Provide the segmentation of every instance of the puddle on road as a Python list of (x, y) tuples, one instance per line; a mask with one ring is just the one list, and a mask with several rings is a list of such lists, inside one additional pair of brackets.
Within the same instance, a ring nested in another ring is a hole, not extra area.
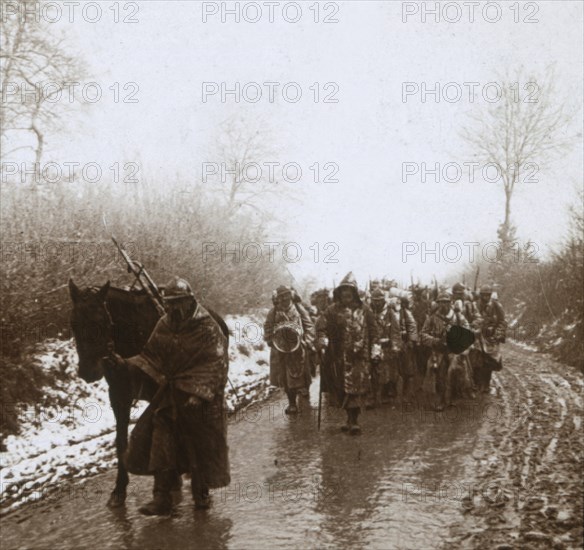
[(320, 433), (316, 424), (317, 384), (313, 383), (311, 404), (304, 400), (299, 417), (291, 420), (283, 413), (285, 402), (280, 396), (240, 413), (229, 424), (232, 481), (230, 487), (213, 491), (214, 506), (209, 512), (193, 511), (187, 483), (183, 488), (183, 501), (172, 518), (145, 518), (137, 512), (138, 506), (150, 498), (151, 478), (132, 477), (126, 509), (113, 511), (106, 508), (105, 503), (115, 477), (113, 471), (76, 486), (75, 494), (36, 504), (2, 521), (2, 548), (32, 547), (169, 548), (189, 546), (200, 548), (293, 548), (301, 547), (390, 548), (437, 548), (447, 544), (450, 526), (462, 520), (462, 500), (472, 489), (473, 452), (481, 420), (480, 415), (423, 413), (411, 405), (367, 411), (360, 419), (364, 435), (352, 437), (338, 431), (345, 415), (340, 411), (324, 407)]

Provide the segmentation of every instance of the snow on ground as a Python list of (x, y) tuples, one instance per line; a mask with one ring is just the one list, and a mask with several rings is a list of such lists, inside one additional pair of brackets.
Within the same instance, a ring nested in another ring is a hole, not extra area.
[[(89, 384), (77, 377), (77, 356), (73, 341), (47, 341), (42, 352), (33, 359), (54, 375), (55, 385), (45, 389), (48, 401), (56, 404), (49, 406), (16, 407), (9, 413), (19, 415), (20, 434), (7, 436), (4, 440), (5, 452), (0, 452), (0, 515), (13, 510), (25, 503), (37, 500), (54, 491), (67, 479), (88, 477), (112, 468), (115, 464), (115, 419), (109, 402), (108, 387), (105, 379)], [(261, 321), (251, 316), (227, 316), (226, 320), (231, 332), (229, 353), (230, 361), (229, 380), (226, 389), (227, 409), (232, 412), (268, 396), (272, 389), (269, 385), (269, 349), (263, 341)], [(148, 404), (141, 401), (134, 406), (131, 413), (131, 423), (135, 422)]]

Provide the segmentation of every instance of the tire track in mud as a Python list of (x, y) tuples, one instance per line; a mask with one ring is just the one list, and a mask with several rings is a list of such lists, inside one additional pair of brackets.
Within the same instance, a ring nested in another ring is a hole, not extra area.
[[(525, 351), (513, 345), (508, 345), (505, 350), (503, 370), (494, 375), (492, 383), (494, 393), (486, 399), (498, 406), (499, 422), (482, 424), (483, 434), (475, 452), (477, 460), (477, 477), (482, 480), (480, 495), (473, 500), (462, 527), (458, 526), (460, 548), (485, 548), (503, 550), (514, 548), (549, 549), (583, 548), (582, 469), (582, 375), (573, 368), (558, 363), (546, 356)], [(467, 537), (459, 534), (466, 529)]]

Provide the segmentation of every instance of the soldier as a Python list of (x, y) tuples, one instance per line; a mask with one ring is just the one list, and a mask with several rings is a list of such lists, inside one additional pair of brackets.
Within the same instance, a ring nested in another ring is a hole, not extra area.
[[(467, 320), (472, 330), (478, 333), (482, 323), (482, 319), (476, 303), (472, 298), (471, 294), (467, 292), (466, 286), (462, 283), (456, 283), (452, 288), (453, 294), (454, 306), (455, 312), (461, 312)], [(473, 346), (465, 356), (465, 360), (468, 371), (468, 377), (471, 382), (473, 387), (473, 391), (477, 390), (474, 380), (474, 371), (477, 369), (480, 362), (480, 356), (476, 354), (477, 349)]]
[(145, 515), (166, 515), (172, 508), (171, 487), (176, 473), (190, 473), (192, 494), (196, 508), (209, 507), (209, 489), (228, 486), (230, 478), (226, 432), (226, 409), (224, 397), (228, 366), (228, 349), (227, 338), (217, 323), (196, 300), (189, 284), (184, 280), (176, 277), (165, 286), (164, 302), (167, 313), (160, 319), (140, 355), (125, 359), (113, 353), (113, 360), (130, 368), (139, 368), (159, 384), (158, 391), (132, 431), (126, 457), (127, 470), (131, 473), (154, 476), (153, 500), (138, 510)]
[(398, 357), (401, 347), (401, 338), (399, 322), (399, 318), (387, 300), (384, 291), (377, 287), (373, 292), (371, 298), (371, 307), (377, 327), (382, 353), (380, 360), (372, 363), (372, 391), (374, 402), (377, 406), (386, 401), (390, 390), (390, 385), (397, 389), (397, 393), (401, 394), (402, 384), (400, 378)]
[(317, 344), (321, 350), (326, 351), (322, 373), (322, 390), (332, 396), (333, 403), (347, 410), (347, 422), (341, 429), (352, 434), (358, 434), (362, 431), (358, 424), (358, 418), (365, 396), (370, 390), (371, 360), (379, 360), (381, 356), (381, 348), (378, 342), (377, 328), (373, 314), (369, 307), (363, 304), (359, 296), (356, 280), (350, 271), (333, 292), (334, 303), (320, 316), (317, 325)]
[(480, 351), (482, 360), (475, 372), (475, 381), (479, 390), (483, 393), (489, 393), (491, 376), (493, 370), (498, 371), (502, 369), (502, 358), (500, 350), (500, 344), (505, 342), (507, 323), (506, 323), (504, 311), (499, 301), (492, 298), (493, 290), (490, 285), (483, 285), (480, 289), (478, 309), (482, 317), (482, 324), (479, 339)]
[(401, 308), (399, 312), (399, 319), (401, 339), (400, 366), (400, 374), (403, 381), (403, 394), (410, 397), (414, 389), (412, 383), (415, 374), (417, 358), (416, 349), (418, 342), (418, 333), (417, 324), (413, 314), (410, 309), (411, 295), (401, 298)]
[(468, 321), (471, 328), (474, 329), (479, 329), (482, 321), (480, 313), (476, 304), (467, 293), (466, 286), (462, 283), (457, 283), (452, 287), (452, 291), (454, 303), (454, 308), (460, 310)]
[(314, 326), (310, 317), (302, 305), (293, 301), (293, 291), (289, 287), (281, 286), (276, 290), (277, 295), (276, 306), (270, 310), (264, 325), (264, 338), (271, 349), (270, 356), (270, 364), (275, 365), (275, 369), (270, 369), (274, 374), (274, 378), (270, 380), (271, 384), (284, 388), (288, 398), (289, 404), (285, 411), (287, 415), (298, 413), (297, 396), (300, 390), (308, 390), (310, 379), (306, 357), (306, 350), (314, 345)]
[(428, 362), (426, 376), (432, 375), (432, 368), (436, 377), (436, 390), (438, 394), (438, 411), (451, 404), (454, 377), (459, 373), (462, 380), (463, 391), (473, 398), (471, 382), (468, 378), (468, 371), (459, 355), (450, 353), (447, 342), (447, 336), (449, 329), (453, 326), (459, 326), (470, 330), (468, 322), (461, 312), (455, 312), (452, 307), (450, 295), (442, 291), (436, 298), (437, 309), (426, 320), (421, 332), (421, 341), (423, 345), (432, 349), (432, 354)]
[[(313, 343), (307, 351), (307, 355), (309, 367), (309, 371), (311, 379), (316, 376), (316, 368), (318, 365), (318, 355), (315, 347)], [(307, 306), (307, 311), (314, 326), (315, 326), (318, 318), (318, 309), (313, 305)]]

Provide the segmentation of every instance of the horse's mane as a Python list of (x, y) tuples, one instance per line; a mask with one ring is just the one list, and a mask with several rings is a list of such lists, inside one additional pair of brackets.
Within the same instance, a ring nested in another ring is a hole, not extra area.
[[(110, 286), (108, 290), (108, 298), (113, 298), (123, 302), (135, 304), (140, 303), (149, 302), (150, 298), (144, 289), (134, 289)], [(99, 291), (99, 287), (90, 287), (93, 292)]]

